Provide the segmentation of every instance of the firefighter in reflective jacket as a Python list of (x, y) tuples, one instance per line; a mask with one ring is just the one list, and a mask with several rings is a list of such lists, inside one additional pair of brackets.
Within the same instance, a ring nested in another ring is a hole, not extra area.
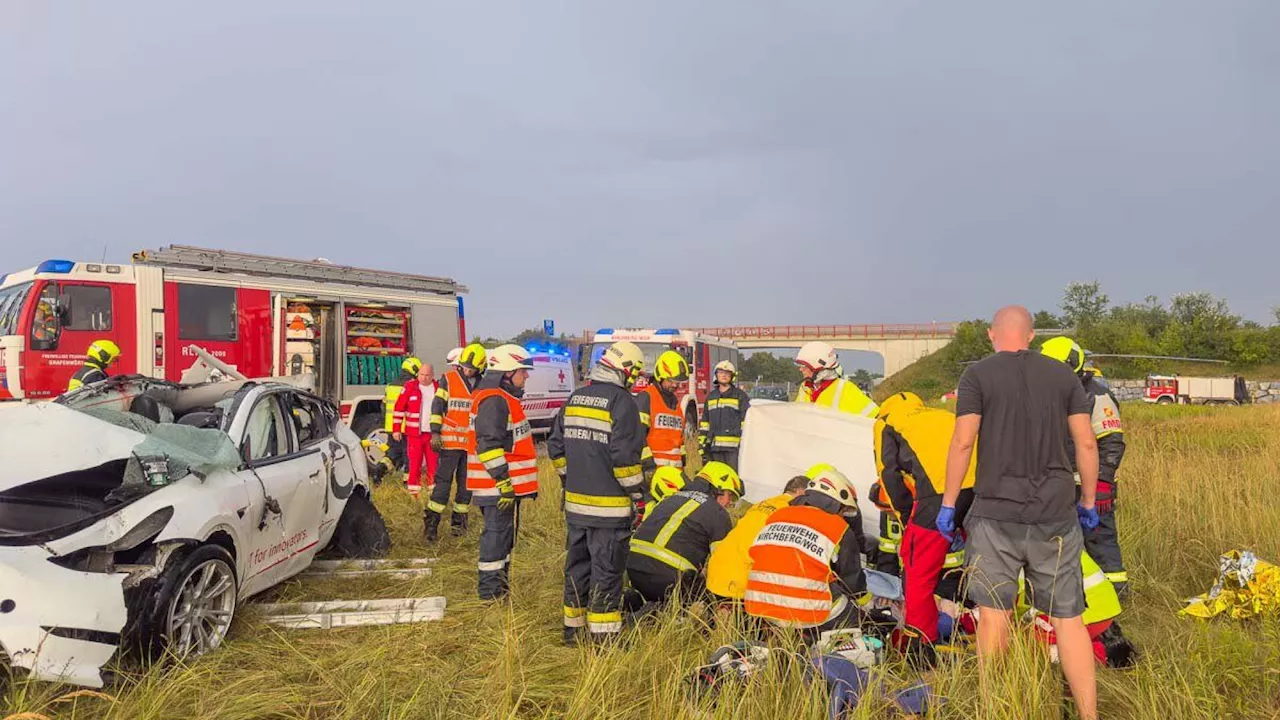
[(422, 366), (422, 362), (418, 358), (409, 356), (401, 364), (401, 370), (397, 382), (386, 385), (384, 389), (384, 430), (387, 436), (387, 443), (383, 450), (384, 455), (379, 463), (382, 473), (387, 473), (397, 469), (403, 470), (407, 468), (406, 442), (402, 435), (400, 441), (393, 438), (397, 426), (404, 421), (404, 413), (396, 410), (397, 401), (404, 391), (406, 383), (415, 379)]
[(655, 365), (652, 382), (636, 398), (641, 423), (647, 435), (646, 445), (642, 453), (642, 467), (649, 478), (657, 467), (670, 467), (683, 468), (685, 463), (684, 420), (675, 391), (680, 383), (689, 381), (689, 365), (681, 355), (673, 351), (666, 351), (660, 355)]
[(706, 595), (705, 565), (711, 551), (732, 529), (732, 521), (727, 510), (743, 495), (743, 485), (736, 472), (724, 463), (710, 462), (680, 490), (662, 500), (638, 528), (630, 542), (627, 571), (632, 586), (647, 602), (663, 602), (677, 590), (681, 599), (691, 601)]
[(823, 407), (835, 408), (843, 412), (870, 418), (875, 417), (877, 406), (857, 385), (843, 377), (843, 371), (834, 348), (829, 344), (818, 340), (803, 345), (797, 355), (795, 362), (804, 380), (795, 402), (808, 403)]
[(808, 488), (803, 495), (771, 515), (752, 544), (749, 553), (752, 563), (744, 596), (744, 606), (747, 613), (782, 627), (802, 629), (808, 641), (825, 631), (856, 626), (862, 614), (854, 598), (865, 591), (866, 583), (861, 564), (863, 540), (855, 490), (847, 478), (830, 465), (816, 465), (806, 473), (810, 479)]
[(109, 378), (106, 370), (119, 359), (121, 352), (119, 347), (112, 341), (103, 339), (93, 342), (88, 348), (84, 364), (73, 375), (68, 384), (67, 393), (91, 384), (104, 381)]
[[(908, 650), (928, 655), (938, 638), (938, 607), (935, 595), (952, 602), (958, 601), (964, 554), (958, 539), (955, 547), (937, 530), (936, 521), (945, 488), (946, 460), (955, 422), (955, 415), (947, 410), (928, 408), (915, 393), (904, 392), (893, 395), (881, 404), (877, 419), (875, 442), (876, 459), (880, 472), (880, 502), (888, 501), (888, 513), (900, 527), (906, 525), (901, 542), (904, 596), (904, 628), (900, 641)], [(976, 456), (970, 462), (956, 506), (957, 525), (964, 518), (972, 501)]]
[(434, 487), (424, 512), (424, 537), (427, 542), (435, 542), (443, 514), (448, 508), (452, 486), (456, 486), (450, 521), (452, 534), (456, 536), (466, 534), (471, 495), (466, 486), (467, 468), (467, 451), (471, 441), (470, 416), (472, 397), (487, 364), (487, 354), (480, 344), (472, 344), (460, 350), (452, 363), (453, 367), (438, 381), (430, 415), (431, 441), (439, 456)]
[(715, 367), (715, 384), (706, 399), (704, 415), (699, 427), (699, 447), (704, 460), (722, 462), (737, 470), (743, 422), (750, 405), (749, 395), (734, 384), (737, 368), (728, 360), (718, 363)]
[[(1099, 467), (1096, 506), (1099, 516), (1099, 524), (1093, 531), (1084, 531), (1085, 547), (1123, 599), (1127, 597), (1127, 573), (1124, 567), (1119, 545), (1114, 511), (1117, 500), (1117, 474), (1126, 450), (1123, 425), (1117, 400), (1097, 374), (1089, 371), (1084, 360), (1084, 351), (1068, 337), (1054, 337), (1042, 344), (1041, 353), (1062, 361), (1075, 371), (1093, 402), (1091, 420), (1098, 447)], [(1074, 446), (1068, 437), (1068, 455), (1074, 468)]]
[(474, 434), (474, 448), (467, 457), (467, 488), (473, 495), (482, 515), (483, 527), (479, 542), (478, 593), (482, 600), (503, 599), (509, 592), (509, 570), (518, 527), (519, 504), (523, 498), (535, 498), (538, 490), (537, 457), (531, 429), (519, 399), (533, 365), (526, 350), (518, 345), (509, 344), (500, 346), (488, 354), (488, 372), (473, 397), (470, 423)]
[(584, 640), (583, 629), (594, 639), (610, 638), (622, 631), (620, 606), (629, 536), (634, 517), (642, 513), (645, 490), (640, 457), (646, 441), (636, 402), (630, 390), (643, 369), (643, 354), (635, 344), (623, 341), (609, 346), (588, 376), (589, 384), (575, 391), (557, 416), (547, 442), (547, 452), (563, 481), (565, 518), (567, 529), (563, 614), (565, 643)]

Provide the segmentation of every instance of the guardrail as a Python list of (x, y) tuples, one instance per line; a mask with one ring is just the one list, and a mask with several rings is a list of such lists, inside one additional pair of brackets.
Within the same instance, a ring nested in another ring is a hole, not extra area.
[(696, 332), (734, 340), (792, 340), (915, 338), (949, 338), (954, 336), (956, 323), (941, 323), (907, 324), (816, 325), (733, 326), (706, 328), (688, 328)]

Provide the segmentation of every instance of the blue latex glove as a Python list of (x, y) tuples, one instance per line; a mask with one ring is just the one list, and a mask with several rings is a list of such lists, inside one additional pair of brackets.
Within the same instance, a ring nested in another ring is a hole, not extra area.
[(1099, 514), (1096, 508), (1086, 508), (1081, 505), (1077, 505), (1077, 513), (1080, 524), (1085, 530), (1091, 531), (1098, 527), (1099, 523)]
[(954, 506), (943, 505), (937, 514), (936, 521), (936, 526), (941, 535), (950, 543), (955, 541), (956, 537), (955, 518), (955, 510)]

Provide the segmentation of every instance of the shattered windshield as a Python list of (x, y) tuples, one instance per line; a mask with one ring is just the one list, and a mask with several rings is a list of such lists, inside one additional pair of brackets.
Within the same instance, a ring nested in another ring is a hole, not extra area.
[(34, 282), (27, 282), (0, 290), (0, 335), (12, 335), (17, 333), (20, 315), (26, 297)]

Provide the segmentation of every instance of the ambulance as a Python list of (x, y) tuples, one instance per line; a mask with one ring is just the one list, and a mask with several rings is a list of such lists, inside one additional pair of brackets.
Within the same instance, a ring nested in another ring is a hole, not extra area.
[(521, 403), (535, 435), (544, 435), (549, 432), (554, 419), (575, 388), (574, 366), (571, 353), (568, 349), (554, 345), (531, 344), (526, 346), (534, 366), (527, 381)]

